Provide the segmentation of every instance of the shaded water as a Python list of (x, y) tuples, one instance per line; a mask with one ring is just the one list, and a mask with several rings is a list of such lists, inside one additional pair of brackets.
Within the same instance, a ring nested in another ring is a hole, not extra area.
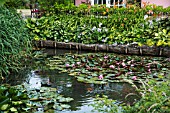
[[(110, 98), (117, 100), (120, 102), (124, 102), (128, 104), (132, 104), (137, 100), (140, 98), (136, 96), (129, 96), (125, 99), (126, 96), (130, 93), (136, 93), (135, 90), (130, 84), (126, 83), (110, 83), (102, 85), (91, 84), (87, 84), (79, 82), (73, 77), (68, 75), (67, 73), (59, 73), (59, 71), (55, 70), (51, 70), (45, 71), (42, 73), (38, 73), (37, 74), (35, 70), (28, 70), (27, 76), (20, 79), (19, 76), (13, 80), (11, 79), (10, 83), (14, 85), (19, 84), (25, 82), (29, 83), (31, 87), (35, 88), (39, 88), (43, 85), (48, 85), (51, 87), (57, 88), (57, 92), (60, 94), (64, 95), (66, 97), (70, 97), (74, 99), (75, 100), (68, 104), (72, 105), (71, 106), (71, 109), (62, 111), (59, 112), (62, 113), (90, 113), (93, 108), (88, 104), (92, 104), (94, 99), (96, 95), (106, 95)], [(57, 55), (67, 53), (83, 53), (85, 52), (81, 52), (66, 50), (61, 50), (48, 49), (44, 50), (44, 52), (51, 56), (53, 55)]]
[(74, 102), (73, 100), (70, 104), (71, 106), (71, 110), (61, 111), (62, 112), (70, 113), (71, 111), (74, 113), (74, 112), (79, 113), (85, 112), (89, 113), (92, 109), (92, 107), (88, 106), (88, 105), (93, 103), (94, 97), (97, 95), (106, 95), (110, 98), (123, 102), (131, 104), (135, 101), (135, 98), (139, 99), (137, 98), (139, 97), (128, 97), (126, 100), (125, 98), (127, 94), (132, 93), (136, 93), (134, 88), (130, 85), (127, 83), (109, 83), (104, 85), (88, 84), (82, 83), (77, 81), (74, 77), (70, 76), (66, 73), (58, 73), (57, 69), (53, 71), (47, 72), (46, 74), (42, 75), (37, 75), (34, 73), (32, 73), (32, 77), (30, 79), (29, 84), (33, 87), (37, 88), (41, 86), (41, 83), (46, 83), (51, 85), (51, 87), (57, 88), (57, 92), (60, 94), (65, 95), (63, 96), (74, 98)]

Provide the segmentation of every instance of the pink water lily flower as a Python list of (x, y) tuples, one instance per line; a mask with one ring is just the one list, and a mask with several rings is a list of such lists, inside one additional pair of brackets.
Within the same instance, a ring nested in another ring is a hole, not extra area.
[(108, 57), (109, 56), (104, 56), (104, 59), (107, 59)]
[(134, 72), (127, 72), (128, 75), (129, 73), (129, 75), (133, 73)]
[(74, 65), (76, 64), (72, 64), (72, 67), (76, 66)]
[(103, 75), (99, 75), (98, 77), (101, 81), (103, 79)]
[(148, 72), (151, 73), (151, 69), (148, 69)]
[(110, 65), (109, 68), (114, 69), (116, 67), (114, 65)]
[(122, 66), (125, 67), (126, 67), (126, 65), (123, 61), (122, 63)]
[(127, 64), (130, 65), (131, 63), (131, 61), (128, 61)]
[(82, 62), (77, 62), (77, 65), (80, 65), (81, 63)]
[(133, 76), (132, 79), (133, 80), (137, 80), (137, 76)]
[(131, 64), (131, 67), (134, 67), (134, 64)]
[(70, 65), (68, 64), (64, 65), (67, 67), (70, 67)]

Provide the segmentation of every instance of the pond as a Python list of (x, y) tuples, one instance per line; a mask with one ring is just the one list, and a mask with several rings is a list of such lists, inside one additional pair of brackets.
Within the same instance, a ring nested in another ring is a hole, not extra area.
[[(109, 98), (117, 100), (119, 102), (124, 102), (128, 104), (132, 104), (141, 98), (137, 96), (128, 96), (128, 98), (126, 98), (127, 95), (131, 93), (133, 94), (137, 94), (134, 87), (127, 83), (112, 83), (102, 84), (84, 83), (77, 81), (76, 77), (71, 76), (66, 73), (61, 73), (60, 71), (56, 70), (45, 69), (46, 67), (43, 63), (39, 63), (39, 67), (37, 67), (37, 69), (33, 70), (33, 69), (22, 72), (21, 76), (17, 76), (12, 79), (7, 79), (10, 81), (5, 81), (13, 85), (21, 84), (23, 83), (27, 83), (29, 84), (31, 88), (35, 88), (38, 89), (43, 86), (56, 88), (58, 93), (65, 96), (66, 97), (70, 97), (74, 99), (74, 100), (69, 103), (69, 105), (72, 106), (68, 109), (60, 111), (56, 111), (59, 113), (86, 113), (90, 113), (93, 108), (93, 107), (88, 105), (95, 103), (94, 102), (94, 98), (95, 100), (96, 95), (107, 95), (108, 97)], [(79, 54), (86, 53), (88, 52), (78, 51), (63, 50), (49, 49), (45, 49), (43, 53), (47, 53), (48, 57), (50, 57), (67, 53), (74, 53)], [(41, 68), (41, 71), (37, 70), (39, 68)], [(23, 73), (27, 73), (24, 76)], [(31, 67), (31, 62), (30, 65)]]

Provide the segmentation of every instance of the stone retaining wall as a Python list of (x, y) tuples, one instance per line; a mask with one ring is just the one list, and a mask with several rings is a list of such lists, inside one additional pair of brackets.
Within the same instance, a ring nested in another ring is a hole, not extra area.
[(170, 57), (170, 47), (158, 47), (154, 46), (150, 47), (145, 45), (141, 46), (141, 47), (136, 44), (126, 45), (115, 45), (99, 44), (90, 44), (74, 43), (72, 42), (68, 43), (62, 42), (58, 42), (47, 40), (45, 41), (35, 41), (35, 45), (38, 47), (43, 48), (53, 48), (70, 49), (78, 50), (95, 51), (101, 51), (117, 53), (124, 54), (142, 55), (157, 56)]

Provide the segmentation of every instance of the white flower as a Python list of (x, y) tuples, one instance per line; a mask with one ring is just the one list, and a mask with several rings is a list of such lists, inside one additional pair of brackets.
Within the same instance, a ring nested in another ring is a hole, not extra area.
[(105, 32), (108, 32), (108, 30), (109, 29), (105, 28)]
[(101, 27), (102, 23), (99, 23), (99, 27)]
[(81, 38), (80, 34), (79, 36), (78, 34), (78, 38)]
[(100, 32), (101, 32), (102, 29), (98, 28), (97, 31)]
[(92, 29), (92, 31), (96, 30), (96, 26), (95, 25)]
[(161, 20), (158, 16), (156, 19), (156, 23), (157, 22)]
[(153, 25), (153, 21), (152, 20), (148, 20), (149, 24), (150, 22), (149, 26), (152, 26)]
[(144, 19), (145, 21), (148, 17), (148, 15), (144, 15)]

